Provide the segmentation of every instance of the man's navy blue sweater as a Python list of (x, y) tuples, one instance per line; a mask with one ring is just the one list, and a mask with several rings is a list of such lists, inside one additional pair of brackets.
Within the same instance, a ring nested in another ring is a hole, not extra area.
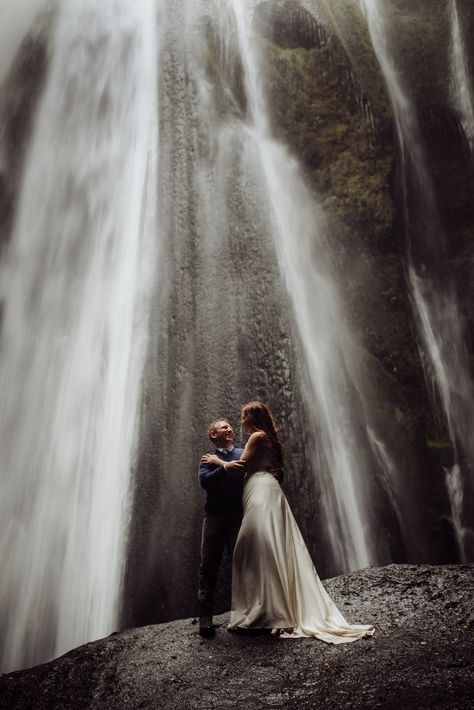
[[(222, 466), (200, 463), (198, 474), (200, 485), (207, 493), (207, 498), (205, 506), (205, 514), (212, 516), (217, 515), (242, 514), (242, 498), (244, 479), (244, 471), (236, 469), (228, 471)], [(225, 462), (239, 460), (243, 452), (243, 448), (235, 448), (230, 452), (215, 451), (216, 455)]]

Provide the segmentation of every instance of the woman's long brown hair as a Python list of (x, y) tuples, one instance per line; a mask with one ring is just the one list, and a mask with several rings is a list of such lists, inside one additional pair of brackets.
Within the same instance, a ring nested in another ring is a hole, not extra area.
[(242, 415), (247, 414), (249, 417), (249, 422), (251, 426), (258, 430), (263, 430), (267, 434), (273, 450), (277, 459), (278, 466), (283, 466), (283, 453), (278, 434), (279, 429), (268, 407), (260, 401), (252, 401), (242, 406)]

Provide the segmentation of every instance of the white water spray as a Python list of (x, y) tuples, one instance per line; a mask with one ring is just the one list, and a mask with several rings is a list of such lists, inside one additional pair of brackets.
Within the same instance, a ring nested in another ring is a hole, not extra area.
[[(375, 52), (382, 70), (394, 113), (401, 155), (403, 180), (405, 219), (409, 234), (412, 229), (408, 190), (408, 173), (414, 177), (416, 198), (423, 211), (423, 222), (417, 227), (425, 233), (410, 234), (407, 252), (407, 273), (412, 303), (417, 321), (421, 341), (429, 359), (429, 376), (433, 378), (441, 397), (449, 430), (454, 447), (461, 445), (469, 461), (474, 461), (474, 390), (469, 355), (466, 345), (463, 319), (459, 308), (454, 284), (449, 269), (443, 284), (437, 283), (436, 275), (424, 264), (415, 264), (412, 251), (414, 245), (411, 240), (419, 239), (427, 261), (441, 262), (446, 268), (445, 237), (440, 222), (415, 109), (399, 74), (390, 47), (389, 34), (379, 0), (359, 0), (367, 18), (369, 31)], [(462, 540), (458, 540), (462, 556), (466, 556)], [(451, 496), (452, 486), (447, 485), (448, 495)]]
[(459, 465), (455, 464), (451, 469), (445, 469), (446, 483), (450, 502), (451, 512), (451, 523), (458, 543), (460, 555), (460, 561), (464, 563), (467, 559), (465, 550), (466, 536), (469, 532), (463, 525), (462, 519), (463, 517), (463, 488), (461, 472)]
[(232, 4), (244, 70), (251, 138), (258, 149), (261, 167), (266, 181), (268, 197), (274, 222), (273, 227), (281, 270), (286, 280), (306, 360), (310, 391), (308, 398), (314, 426), (321, 429), (321, 440), (327, 461), (321, 468), (322, 514), (326, 516), (330, 543), (336, 564), (343, 570), (364, 567), (376, 560), (368, 529), (370, 488), (357, 440), (348, 397), (350, 370), (344, 356), (348, 340), (336, 288), (328, 270), (328, 259), (322, 225), (314, 213), (318, 208), (305, 186), (297, 163), (282, 146), (271, 137), (264, 91), (261, 84), (262, 68), (251, 26), (251, 4), (243, 0), (233, 0)]
[(0, 377), (3, 407), (0, 432), (2, 472), (0, 510), (2, 573), (0, 591), (3, 671), (34, 664), (115, 630), (117, 622), (127, 521), (127, 496), (134, 451), (142, 366), (147, 339), (151, 270), (155, 253), (147, 186), (154, 159), (156, 107), (156, 21), (153, 1), (98, 3), (93, 0), (64, 0), (52, 44), (49, 78), (37, 118), (27, 163), (10, 248), (1, 267), (1, 295), (4, 306), (0, 346)]
[(458, 112), (470, 146), (471, 152), (474, 150), (474, 100), (472, 90), (472, 81), (465, 44), (462, 32), (456, 0), (450, 0), (450, 15), (451, 31), (450, 54), (451, 84), (451, 93), (454, 106)]

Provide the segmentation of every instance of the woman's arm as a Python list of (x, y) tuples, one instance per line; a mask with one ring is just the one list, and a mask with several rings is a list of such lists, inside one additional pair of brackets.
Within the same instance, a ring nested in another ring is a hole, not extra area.
[(266, 438), (266, 434), (262, 431), (256, 431), (251, 434), (248, 440), (244, 450), (241, 456), (240, 461), (247, 462), (255, 455), (260, 442)]
[(235, 461), (225, 462), (220, 459), (214, 454), (207, 454), (202, 457), (202, 463), (224, 466), (226, 470), (233, 470), (237, 469), (243, 472), (246, 471), (248, 462), (255, 454), (260, 441), (266, 437), (265, 433), (261, 431), (258, 431), (251, 434), (248, 440), (240, 459)]
[(232, 468), (239, 469), (243, 471), (247, 471), (247, 464), (255, 454), (260, 441), (266, 437), (266, 433), (259, 431), (252, 433), (249, 438), (242, 454), (240, 460), (228, 463), (226, 466), (227, 470)]
[(245, 463), (240, 460), (228, 461), (227, 462), (221, 459), (215, 454), (204, 454), (201, 459), (201, 467), (206, 467), (210, 465), (220, 467), (212, 471), (210, 475), (217, 475), (216, 472), (217, 471), (219, 475), (226, 471), (238, 469), (245, 473)]
[[(261, 444), (262, 441), (268, 440), (268, 437), (266, 433), (262, 431), (258, 431), (251, 434), (239, 461), (234, 462), (231, 464), (227, 464), (227, 468), (232, 467), (240, 468), (247, 472), (249, 462), (256, 453), (258, 448)], [(280, 467), (274, 465), (267, 471), (270, 473), (281, 483), (283, 479), (283, 472)]]

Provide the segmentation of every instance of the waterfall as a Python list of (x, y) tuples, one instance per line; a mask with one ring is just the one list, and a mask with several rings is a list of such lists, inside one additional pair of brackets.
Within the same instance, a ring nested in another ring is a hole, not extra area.
[(34, 22), (41, 10), (48, 5), (48, 0), (2, 0), (2, 21), (0, 25), (0, 85), (7, 74), (17, 50), (22, 40)]
[[(285, 487), (309, 544), (326, 574), (392, 561), (397, 554), (406, 559), (417, 546), (410, 484), (396, 468), (382, 434), (356, 363), (360, 351), (347, 328), (321, 208), (305, 184), (297, 162), (271, 134), (264, 85), (267, 78), (257, 49), (262, 40), (253, 34), (253, 3), (183, 0), (161, 3), (159, 199), (160, 229), (159, 297), (154, 310), (154, 345), (147, 364), (147, 410), (139, 464), (126, 583), (127, 625), (141, 624), (195, 613), (195, 592), (188, 575), (197, 563), (202, 502), (192, 469), (207, 446), (206, 431), (210, 419), (225, 414), (235, 423), (240, 404), (256, 397), (269, 403), (282, 427), (289, 455), (285, 467)], [(405, 496), (398, 507), (403, 511), (403, 527), (394, 508), (399, 485)], [(369, 439), (368, 429), (374, 431), (386, 456), (381, 456)], [(179, 598), (169, 590), (183, 587)], [(388, 491), (381, 466), (391, 483)]]
[[(153, 307), (152, 343), (145, 367), (146, 392), (125, 585), (125, 614), (127, 626), (192, 615), (196, 610), (195, 570), (198, 563), (203, 500), (196, 474), (200, 455), (211, 447), (207, 435), (208, 423), (218, 416), (229, 416), (237, 432), (241, 404), (256, 397), (268, 401), (279, 417), (284, 417), (285, 434), (297, 450), (301, 431), (301, 396), (295, 374), (293, 339), (285, 289), (281, 282), (266, 218), (261, 172), (255, 157), (255, 147), (241, 118), (242, 105), (237, 56), (225, 57), (225, 48), (220, 41), (219, 23), (223, 13), (217, 0), (163, 0), (159, 5), (160, 42), (159, 79), (160, 168), (158, 178), (158, 206), (160, 230), (160, 258), (157, 267), (158, 287)], [(221, 610), (228, 608), (229, 599), (220, 588), (217, 604)], [(298, 450), (290, 466), (304, 459), (304, 452)], [(230, 568), (223, 578), (230, 581)]]
[(9, 670), (41, 662), (82, 643), (112, 632), (118, 624), (128, 512), (129, 478), (135, 455), (135, 435), (149, 322), (149, 297), (155, 256), (152, 182), (156, 168), (156, 21), (153, 1), (98, 3), (93, 0), (63, 0), (52, 39), (50, 71), (29, 147), (11, 242), (0, 270), (3, 315), (0, 345), (0, 377), (3, 406), (0, 433), (2, 471), (0, 513), (2, 575), (0, 583), (0, 615), (2, 670)]
[(276, 250), (292, 304), (307, 373), (308, 393), (307, 402), (310, 422), (321, 450), (318, 459), (317, 448), (312, 449), (313, 464), (321, 491), (321, 514), (326, 521), (329, 542), (337, 568), (345, 570), (363, 567), (376, 561), (375, 534), (371, 526), (372, 487), (366, 442), (360, 439), (353, 402), (354, 374), (347, 359), (350, 337), (347, 331), (335, 280), (329, 266), (330, 260), (321, 210), (305, 185), (298, 165), (285, 148), (272, 137), (264, 90), (262, 64), (252, 32), (250, 6), (245, 0), (233, 0), (232, 4), (244, 72), (248, 109), (248, 129), (256, 148), (265, 180)]
[(455, 108), (459, 113), (464, 130), (472, 153), (474, 149), (474, 100), (472, 90), (472, 82), (467, 54), (461, 28), (456, 0), (450, 0), (450, 16), (451, 30), (450, 53), (451, 86), (452, 100)]
[[(398, 559), (420, 562), (424, 524), (417, 508), (421, 485), (402, 469), (405, 452), (397, 451), (382, 419), (396, 427), (392, 412), (380, 405), (386, 372), (353, 338), (339, 280), (337, 257), (324, 213), (290, 151), (272, 134), (266, 61), (254, 19), (255, 0), (116, 0), (112, 3), (64, 0), (58, 4), (50, 45), (48, 73), (24, 161), (21, 190), (15, 197), (15, 220), (0, 268), (1, 299), (0, 372), (4, 409), (0, 429), (2, 470), (0, 510), (0, 618), (2, 665), (7, 670), (38, 663), (119, 627), (191, 615), (195, 610), (194, 572), (198, 560), (202, 499), (195, 473), (210, 419), (227, 414), (235, 424), (241, 403), (256, 397), (268, 402), (280, 423), (288, 452), (284, 484), (310, 548), (331, 574)], [(385, 28), (379, 23), (372, 32), (392, 96), (405, 175), (403, 205), (409, 233), (406, 272), (423, 345), (445, 409), (456, 451), (470, 452), (472, 383), (452, 278), (444, 272), (443, 238), (414, 112), (385, 46)], [(467, 559), (465, 472), (460, 457), (445, 475), (453, 525), (463, 559)], [(369, 17), (377, 16), (374, 0), (362, 0)], [(439, 237), (440, 253), (433, 256), (428, 247)], [(413, 215), (412, 185), (420, 197)]]
[(465, 528), (463, 524), (463, 489), (461, 473), (459, 464), (454, 464), (451, 469), (445, 469), (446, 482), (451, 510), (451, 523), (455, 532), (456, 537), (459, 546), (461, 563), (467, 562), (466, 555), (466, 536), (473, 532)]
[[(406, 264), (407, 280), (422, 347), (428, 358), (428, 376), (432, 378), (441, 398), (450, 434), (455, 450), (455, 463), (458, 464), (458, 446), (469, 461), (467, 470), (463, 472), (463, 486), (471, 486), (468, 474), (474, 460), (474, 441), (472, 435), (474, 427), (474, 388), (462, 314), (459, 309), (455, 286), (449, 265), (446, 240), (440, 221), (424, 148), (415, 108), (398, 70), (391, 48), (387, 25), (379, 0), (360, 0), (368, 22), (368, 27), (374, 50), (382, 71), (393, 109), (400, 151), (404, 216), (407, 241)], [(457, 537), (461, 557), (465, 560), (464, 537)], [(454, 504), (451, 498), (453, 487), (447, 479), (447, 489), (452, 508)], [(460, 526), (453, 526), (456, 535)]]

